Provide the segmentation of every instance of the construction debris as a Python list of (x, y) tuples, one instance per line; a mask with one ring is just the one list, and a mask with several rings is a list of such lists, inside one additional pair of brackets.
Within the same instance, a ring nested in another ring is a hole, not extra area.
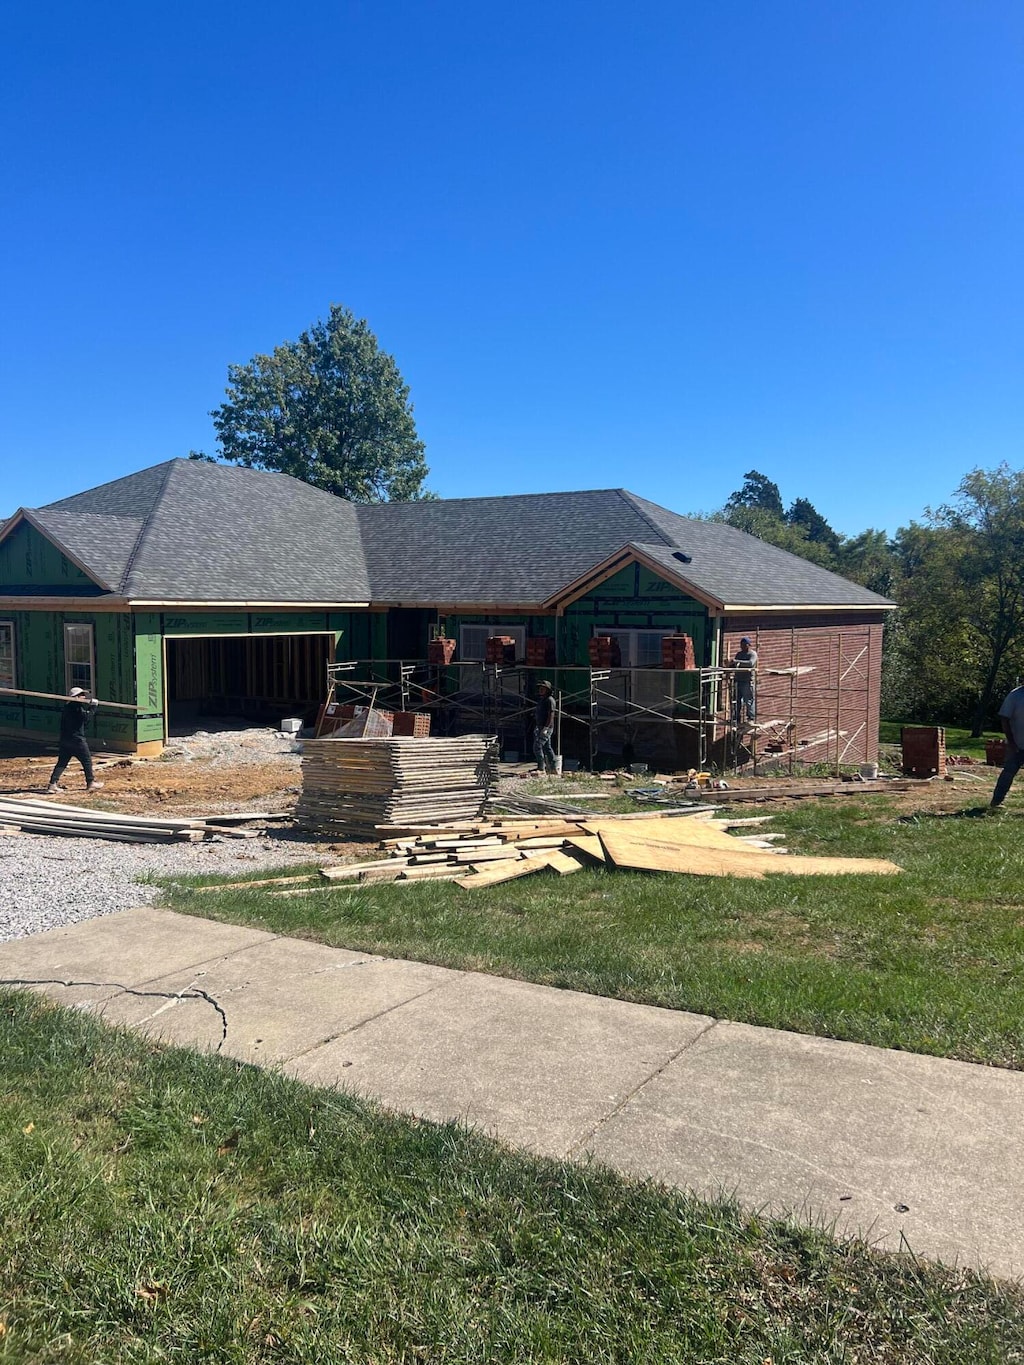
[(244, 812), (198, 817), (159, 817), (122, 814), (97, 807), (83, 807), (44, 800), (0, 798), (0, 827), (31, 833), (45, 833), (65, 836), (98, 838), (120, 842), (145, 843), (180, 841), (198, 841), (215, 836), (241, 838), (255, 837), (269, 822), (283, 817), (264, 812)]
[[(648, 814), (551, 820), (504, 817), (488, 822), (464, 822), (455, 833), (451, 825), (422, 826), (382, 840), (382, 848), (390, 855), (380, 860), (323, 867), (319, 877), (328, 883), (390, 883), (401, 885), (420, 880), (453, 881), (466, 890), (494, 886), (541, 871), (553, 871), (563, 876), (594, 865), (710, 876), (736, 876), (760, 878), (769, 873), (829, 875), (857, 873), (890, 874), (901, 870), (891, 862), (875, 859), (792, 856), (772, 843), (783, 835), (731, 835), (727, 829), (737, 824), (762, 823), (766, 816), (751, 821), (669, 818), (665, 811)], [(269, 892), (281, 897), (317, 894), (316, 886)]]
[(491, 736), (471, 735), (458, 738), (323, 739), (305, 742), (301, 766), (302, 790), (295, 814), (298, 824), (339, 838), (372, 837), (380, 825), (479, 819), (484, 809), (497, 761), (496, 741)]

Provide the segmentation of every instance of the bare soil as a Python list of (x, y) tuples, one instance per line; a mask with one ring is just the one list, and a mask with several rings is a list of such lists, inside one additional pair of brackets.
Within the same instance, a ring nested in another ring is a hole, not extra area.
[[(104, 790), (86, 798), (81, 768), (74, 760), (63, 778), (64, 800), (132, 813), (199, 814), (251, 809), (284, 812), (293, 808), (301, 786), (299, 747), (270, 729), (225, 730), (174, 739), (161, 758), (139, 759), (113, 754), (96, 754), (97, 778), (104, 782)], [(988, 802), (998, 770), (979, 763), (968, 768), (951, 768), (951, 779), (916, 784), (911, 790), (885, 793), (903, 811), (954, 811)], [(0, 795), (38, 796), (44, 793), (56, 752), (6, 741), (0, 747)], [(502, 774), (501, 789), (558, 793), (571, 802), (573, 790), (621, 790), (658, 781), (663, 775), (624, 773), (599, 779), (590, 773), (573, 773), (556, 782), (529, 778), (530, 765), (512, 765)], [(733, 789), (771, 788), (774, 793), (820, 780), (824, 787), (836, 779), (801, 776), (730, 777), (726, 778)]]

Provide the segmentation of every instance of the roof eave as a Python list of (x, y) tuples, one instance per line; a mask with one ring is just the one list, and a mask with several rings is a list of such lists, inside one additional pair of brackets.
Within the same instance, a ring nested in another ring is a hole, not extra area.
[(776, 613), (781, 614), (826, 612), (875, 612), (896, 610), (899, 604), (885, 600), (874, 603), (854, 603), (832, 602), (789, 604), (758, 604), (727, 603), (722, 606), (722, 613), (731, 615)]
[(149, 610), (194, 608), (200, 609), (291, 610), (330, 610), (373, 609), (369, 601), (288, 601), (247, 599), (243, 600), (205, 599), (134, 598), (126, 599), (126, 604), (132, 608)]

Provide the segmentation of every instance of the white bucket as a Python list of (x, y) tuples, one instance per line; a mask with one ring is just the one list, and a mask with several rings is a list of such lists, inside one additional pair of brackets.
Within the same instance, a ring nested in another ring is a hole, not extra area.
[(866, 763), (861, 766), (859, 771), (861, 779), (865, 781), (872, 781), (877, 779), (879, 775), (879, 768), (877, 763)]
[(562, 755), (559, 754), (555, 756), (555, 775), (561, 776), (563, 771), (563, 760)]

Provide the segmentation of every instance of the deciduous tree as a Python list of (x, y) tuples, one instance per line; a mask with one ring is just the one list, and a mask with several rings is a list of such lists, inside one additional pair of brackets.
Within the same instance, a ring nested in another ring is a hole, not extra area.
[(337, 495), (360, 502), (415, 499), (424, 495), (422, 485), (427, 473), (423, 444), (417, 436), (408, 390), (392, 357), (381, 350), (367, 323), (339, 305), (331, 305), (329, 316), (292, 341), (280, 345), (269, 355), (256, 355), (248, 364), (228, 366), (227, 401), (211, 412), (223, 459), (250, 467), (286, 473)]

